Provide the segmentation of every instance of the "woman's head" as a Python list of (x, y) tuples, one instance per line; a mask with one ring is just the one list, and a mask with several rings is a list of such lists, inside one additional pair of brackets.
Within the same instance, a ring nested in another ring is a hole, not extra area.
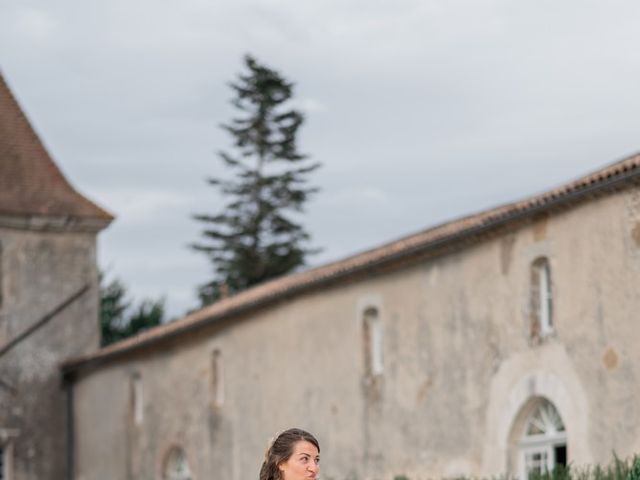
[(319, 472), (319, 454), (320, 450), (319, 443), (313, 435), (301, 429), (293, 428), (277, 434), (265, 453), (265, 458), (260, 471), (260, 480), (314, 480)]

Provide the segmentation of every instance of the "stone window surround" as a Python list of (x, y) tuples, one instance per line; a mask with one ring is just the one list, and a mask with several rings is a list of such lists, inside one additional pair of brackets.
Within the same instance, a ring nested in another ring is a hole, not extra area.
[(481, 473), (487, 477), (515, 473), (514, 453), (517, 449), (526, 415), (526, 407), (538, 397), (545, 397), (555, 406), (564, 423), (570, 448), (567, 461), (578, 465), (589, 461), (593, 456), (588, 443), (589, 433), (589, 410), (584, 390), (571, 362), (564, 350), (555, 343), (544, 346), (544, 360), (539, 356), (535, 357), (539, 362), (553, 366), (549, 369), (541, 366), (529, 365), (528, 369), (524, 364), (531, 363), (531, 351), (514, 357), (505, 362), (499, 372), (491, 381), (489, 402), (485, 416), (485, 442), (483, 447)]
[(545, 255), (541, 255), (531, 262), (530, 273), (531, 281), (529, 289), (530, 297), (531, 339), (542, 339), (550, 335), (554, 332), (553, 308), (553, 292), (552, 273), (549, 258)]
[(2, 480), (13, 480), (13, 440), (18, 434), (18, 430), (12, 429), (0, 428), (0, 442), (1, 454), (3, 455), (2, 462), (3, 469), (2, 474)]
[(144, 420), (144, 389), (142, 377), (139, 372), (134, 372), (130, 377), (131, 412), (131, 417), (133, 425), (137, 427), (141, 426)]
[[(184, 448), (180, 443), (174, 442), (166, 449), (161, 459), (161, 471), (160, 478), (163, 480), (193, 480), (193, 473), (190, 466), (189, 456)], [(175, 460), (178, 455), (180, 460), (185, 463), (184, 465), (180, 465), (182, 477), (176, 477), (171, 470), (175, 465), (171, 465)], [(186, 470), (184, 470), (183, 466), (186, 466)]]
[[(550, 471), (558, 464), (555, 455), (555, 447), (562, 447), (567, 448), (567, 436), (562, 419), (554, 404), (544, 397), (537, 397), (528, 402), (524, 408), (526, 412), (526, 418), (519, 446), (519, 462), (518, 466), (519, 478), (526, 479), (530, 468), (539, 463), (543, 471)], [(528, 431), (533, 425), (541, 430), (533, 434)], [(534, 422), (534, 418), (538, 413), (542, 414), (539, 419), (542, 423)], [(519, 427), (514, 424), (514, 428)]]
[(370, 379), (381, 376), (384, 372), (384, 327), (382, 311), (382, 299), (380, 295), (370, 294), (359, 298), (357, 309), (357, 316), (358, 328), (362, 335), (364, 376)]
[(211, 353), (210, 361), (211, 375), (211, 405), (215, 408), (219, 408), (223, 406), (225, 393), (224, 390), (225, 385), (224, 372), (224, 361), (221, 349), (215, 348)]

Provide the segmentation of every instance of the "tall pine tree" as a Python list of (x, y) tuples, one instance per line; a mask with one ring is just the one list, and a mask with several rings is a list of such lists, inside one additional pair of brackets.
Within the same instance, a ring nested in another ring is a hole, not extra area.
[(234, 139), (234, 152), (219, 152), (220, 158), (233, 174), (230, 179), (210, 178), (208, 183), (218, 188), (226, 200), (225, 209), (214, 215), (200, 214), (193, 217), (205, 225), (202, 241), (191, 246), (207, 255), (214, 269), (214, 280), (199, 288), (200, 301), (205, 305), (225, 296), (288, 273), (305, 264), (305, 257), (316, 250), (307, 247), (310, 236), (295, 218), (302, 211), (306, 201), (317, 189), (308, 185), (308, 175), (320, 166), (298, 151), (296, 137), (305, 117), (298, 111), (287, 107), (287, 103), (292, 97), (293, 84), (284, 79), (278, 72), (260, 63), (248, 55), (244, 59), (247, 72), (239, 75), (236, 81), (230, 84), (235, 94), (232, 103), (240, 114), (229, 123), (221, 125)]

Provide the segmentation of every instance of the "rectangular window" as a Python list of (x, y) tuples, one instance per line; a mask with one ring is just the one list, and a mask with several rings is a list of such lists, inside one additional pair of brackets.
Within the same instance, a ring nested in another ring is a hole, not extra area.
[[(2, 245), (0, 242), (0, 309), (2, 309), (3, 301), (3, 256)], [(0, 480), (2, 480), (1, 477)]]
[(364, 358), (365, 366), (365, 376), (370, 377), (382, 375), (383, 371), (383, 332), (382, 323), (376, 308), (369, 308), (364, 311), (363, 326)]
[(524, 462), (525, 474), (522, 478), (527, 479), (531, 476), (535, 477), (543, 474), (551, 470), (551, 458), (549, 448), (544, 447), (529, 450), (524, 452)]
[(218, 349), (212, 352), (211, 363), (211, 391), (212, 405), (215, 407), (221, 407), (224, 402), (224, 377), (223, 360), (221, 352)]
[(553, 326), (551, 313), (551, 291), (550, 278), (548, 264), (544, 264), (540, 266), (539, 277), (540, 283), (539, 287), (540, 299), (540, 312), (541, 332), (542, 336), (545, 336), (552, 332)]
[(565, 443), (542, 445), (535, 447), (530, 447), (524, 450), (524, 475), (521, 477), (526, 480), (532, 476), (536, 478), (547, 473), (552, 472), (557, 466), (567, 466), (567, 449)]
[(142, 425), (144, 417), (144, 396), (142, 380), (140, 374), (134, 374), (131, 379), (131, 404), (133, 424), (136, 426)]
[(545, 257), (539, 257), (531, 264), (531, 283), (530, 287), (531, 303), (531, 338), (538, 341), (553, 333), (554, 327), (551, 271), (548, 259)]
[(379, 375), (383, 373), (383, 343), (382, 326), (380, 320), (377, 319), (373, 322), (371, 331), (372, 339), (371, 337), (372, 345), (372, 361), (371, 370), (373, 375)]
[(13, 443), (9, 440), (4, 443), (0, 443), (0, 480), (11, 480), (13, 477)]

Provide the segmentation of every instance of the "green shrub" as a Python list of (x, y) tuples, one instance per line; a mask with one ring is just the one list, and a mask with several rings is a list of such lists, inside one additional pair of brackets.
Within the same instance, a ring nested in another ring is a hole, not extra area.
[(614, 454), (613, 460), (610, 464), (603, 466), (598, 465), (591, 467), (581, 467), (577, 468), (570, 465), (566, 466), (558, 466), (551, 471), (539, 474), (530, 475), (529, 480), (640, 480), (640, 457), (635, 456), (631, 459), (623, 460), (618, 457)]
[(627, 480), (640, 480), (640, 457), (636, 455), (633, 459), (632, 464), (630, 468), (627, 476)]
[[(571, 465), (565, 466), (559, 465), (551, 471), (538, 474), (533, 474), (529, 476), (529, 480), (640, 480), (640, 454), (628, 459), (621, 459), (614, 453), (612, 461), (608, 464), (603, 466), (599, 465), (582, 467), (575, 467)], [(474, 477), (460, 477), (453, 479), (443, 479), (446, 480), (519, 480), (513, 477), (502, 476), (497, 478), (485, 479)], [(393, 480), (410, 480), (404, 473), (393, 476)], [(417, 480), (424, 480), (421, 476)]]

